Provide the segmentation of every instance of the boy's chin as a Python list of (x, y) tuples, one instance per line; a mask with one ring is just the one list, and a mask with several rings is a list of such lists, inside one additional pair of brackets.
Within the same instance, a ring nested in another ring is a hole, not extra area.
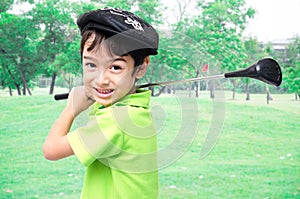
[(104, 106), (105, 107), (109, 106), (113, 103), (112, 102), (111, 100), (105, 100), (97, 98), (95, 98), (95, 102), (96, 102), (100, 105)]

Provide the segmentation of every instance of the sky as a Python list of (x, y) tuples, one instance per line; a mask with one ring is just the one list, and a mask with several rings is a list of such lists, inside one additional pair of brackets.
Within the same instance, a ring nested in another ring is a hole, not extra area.
[(255, 18), (250, 21), (244, 33), (245, 36), (255, 36), (260, 41), (266, 42), (274, 40), (290, 38), (296, 35), (300, 35), (300, 0), (246, 0), (247, 4), (255, 9), (257, 13), (256, 12)]

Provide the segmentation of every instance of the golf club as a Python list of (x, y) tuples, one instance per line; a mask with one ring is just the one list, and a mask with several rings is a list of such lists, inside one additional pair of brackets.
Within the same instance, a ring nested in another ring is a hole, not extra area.
[[(281, 84), (282, 80), (282, 75), (280, 67), (278, 63), (274, 59), (270, 58), (265, 58), (260, 60), (256, 63), (252, 65), (245, 69), (226, 73), (218, 75), (206, 76), (194, 78), (179, 80), (162, 82), (154, 83), (150, 83), (136, 86), (136, 88), (142, 88), (158, 86), (163, 86), (181, 83), (193, 82), (197, 81), (217, 79), (228, 78), (244, 77), (249, 78), (253, 78), (259, 80), (263, 82), (277, 87)], [(66, 94), (58, 94), (54, 96), (55, 100), (60, 100), (69, 98), (68, 97), (68, 93), (64, 93)]]

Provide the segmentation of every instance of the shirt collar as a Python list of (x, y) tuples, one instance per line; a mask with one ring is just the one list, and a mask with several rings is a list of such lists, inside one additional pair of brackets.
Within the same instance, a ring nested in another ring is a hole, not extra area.
[(139, 89), (135, 92), (137, 93), (130, 94), (126, 96), (119, 101), (112, 105), (113, 106), (126, 106), (126, 105), (138, 107), (149, 108), (150, 99), (151, 95), (151, 91), (149, 90), (143, 90)]

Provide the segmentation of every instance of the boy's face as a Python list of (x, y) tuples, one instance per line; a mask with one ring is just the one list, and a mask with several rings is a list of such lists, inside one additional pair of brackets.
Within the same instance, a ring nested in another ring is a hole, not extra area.
[(144, 64), (133, 73), (134, 69), (134, 62), (133, 58), (129, 55), (123, 56), (119, 56), (113, 55), (108, 52), (104, 44), (98, 48), (91, 51), (87, 51), (87, 49), (93, 40), (92, 36), (86, 43), (82, 55), (83, 73), (84, 85), (88, 96), (94, 100), (101, 105), (108, 106), (116, 102), (122, 98), (126, 95), (135, 92), (135, 81), (143, 76), (146, 72), (149, 61), (149, 57), (145, 58)]

